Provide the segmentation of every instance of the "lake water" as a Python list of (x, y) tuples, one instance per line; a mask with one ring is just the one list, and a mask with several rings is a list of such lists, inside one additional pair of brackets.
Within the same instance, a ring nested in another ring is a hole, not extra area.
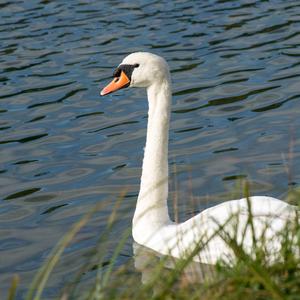
[[(118, 211), (118, 220), (106, 244), (106, 258), (110, 259), (120, 235), (130, 226), (138, 191), (147, 121), (147, 104), (145, 90), (129, 89), (101, 98), (98, 91), (111, 80), (113, 70), (127, 54), (136, 51), (149, 51), (163, 56), (169, 62), (173, 83), (173, 102), (170, 133), (170, 200), (174, 199), (179, 203), (175, 213), (181, 221), (208, 207), (242, 192), (238, 188), (241, 179), (249, 179), (252, 194), (285, 198), (289, 188), (300, 184), (300, 117), (300, 1), (135, 1), (128, 3), (121, 1), (15, 1), (7, 0), (0, 3), (0, 258), (0, 299), (5, 296), (13, 274), (20, 275), (19, 299), (55, 244), (83, 215), (100, 202), (101, 208), (75, 238), (51, 276), (44, 294), (45, 298), (55, 298), (84, 266), (106, 225), (109, 216), (119, 196), (123, 193), (125, 197)], [(117, 267), (132, 261), (133, 254), (131, 237), (117, 259)], [(96, 272), (97, 266), (84, 272), (82, 282), (92, 282)]]

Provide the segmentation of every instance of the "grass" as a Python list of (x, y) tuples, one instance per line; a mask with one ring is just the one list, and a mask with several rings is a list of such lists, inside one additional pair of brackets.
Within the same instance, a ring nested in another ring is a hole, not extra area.
[[(140, 272), (140, 276), (132, 276), (130, 269), (126, 266), (116, 267), (117, 259), (131, 233), (131, 229), (127, 228), (119, 239), (106, 267), (102, 268), (107, 251), (105, 244), (118, 216), (118, 209), (126, 192), (125, 190), (118, 200), (107, 222), (106, 228), (102, 233), (95, 248), (95, 255), (97, 263), (96, 272), (93, 285), (83, 290), (79, 285), (84, 270), (90, 267), (89, 263), (81, 269), (73, 281), (65, 287), (58, 299), (64, 300), (75, 299), (103, 300), (108, 299), (190, 299), (212, 300), (216, 299), (229, 300), (241, 299), (262, 300), (272, 299), (281, 300), (293, 300), (300, 299), (300, 225), (298, 215), (287, 223), (285, 228), (280, 232), (281, 242), (280, 250), (273, 254), (265, 246), (265, 236), (256, 237), (251, 210), (251, 204), (248, 200), (249, 217), (246, 228), (253, 232), (253, 248), (250, 254), (244, 250), (243, 241), (238, 241), (235, 234), (229, 234), (226, 224), (218, 224), (218, 230), (214, 233), (220, 236), (230, 247), (234, 254), (234, 260), (220, 261), (214, 266), (203, 265), (193, 262), (193, 257), (204, 245), (199, 243), (186, 260), (178, 260), (168, 257), (154, 255), (153, 251), (135, 246), (135, 268)], [(94, 213), (102, 207), (98, 206), (88, 213), (67, 232), (54, 248), (36, 275), (28, 289), (25, 300), (41, 300), (50, 275), (61, 258), (63, 253), (75, 236), (88, 222)], [(12, 281), (7, 297), (8, 300), (15, 300), (20, 279), (16, 275)], [(238, 223), (238, 216), (234, 215), (226, 222)], [(298, 192), (293, 192), (293, 201), (300, 199)], [(247, 185), (244, 191), (247, 197), (250, 194)]]

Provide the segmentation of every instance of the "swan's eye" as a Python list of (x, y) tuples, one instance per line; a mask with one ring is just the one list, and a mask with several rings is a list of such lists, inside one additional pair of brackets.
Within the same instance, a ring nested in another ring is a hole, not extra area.
[(135, 69), (136, 68), (140, 66), (139, 64), (135, 64), (133, 65)]

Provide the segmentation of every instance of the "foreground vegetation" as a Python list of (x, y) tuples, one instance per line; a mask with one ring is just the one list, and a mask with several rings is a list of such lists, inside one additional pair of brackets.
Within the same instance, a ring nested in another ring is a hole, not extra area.
[[(250, 254), (244, 251), (243, 245), (236, 240), (234, 235), (228, 234), (225, 226), (220, 225), (217, 232), (231, 248), (235, 256), (234, 260), (228, 262), (220, 261), (216, 266), (200, 265), (192, 261), (193, 256), (204, 245), (200, 245), (186, 260), (178, 260), (168, 257), (160, 257), (148, 250), (135, 245), (135, 269), (140, 272), (140, 276), (131, 276), (127, 266), (116, 267), (117, 258), (129, 237), (131, 233), (130, 228), (126, 229), (104, 269), (102, 268), (105, 254), (103, 246), (114, 225), (121, 199), (116, 205), (108, 221), (106, 229), (101, 235), (95, 253), (97, 264), (96, 268), (97, 272), (93, 286), (81, 289), (80, 282), (83, 270), (71, 283), (65, 287), (57, 299), (65, 300), (70, 299), (166, 299), (196, 299), (209, 300), (220, 299), (224, 300), (247, 299), (260, 299), (295, 300), (300, 298), (300, 225), (297, 212), (294, 219), (290, 220), (280, 234), (281, 238), (281, 250), (271, 254), (264, 246), (264, 235), (255, 241), (253, 248)], [(36, 275), (27, 291), (26, 300), (33, 300), (43, 299), (43, 293), (50, 275), (66, 249), (74, 237), (88, 222), (92, 216), (100, 207), (96, 207), (93, 211), (84, 216), (59, 242), (50, 254), (47, 260)], [(11, 287), (8, 293), (7, 299), (12, 300), (16, 298), (19, 279), (17, 275), (12, 280)], [(249, 207), (250, 216), (247, 226), (251, 227), (252, 221), (251, 208)], [(293, 201), (297, 200), (299, 194), (293, 193)], [(273, 258), (270, 263), (270, 254)], [(254, 233), (256, 228), (251, 228)]]

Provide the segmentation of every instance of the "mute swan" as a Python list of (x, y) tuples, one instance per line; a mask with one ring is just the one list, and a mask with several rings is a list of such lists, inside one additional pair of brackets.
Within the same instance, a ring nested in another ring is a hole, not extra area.
[(114, 80), (103, 88), (100, 94), (103, 96), (126, 87), (141, 87), (147, 89), (148, 103), (148, 118), (147, 133), (140, 188), (133, 220), (132, 234), (134, 239), (137, 243), (152, 249), (162, 254), (179, 258), (186, 257), (200, 242), (205, 244), (192, 259), (206, 264), (214, 264), (220, 259), (229, 259), (233, 254), (231, 249), (218, 234), (214, 234), (228, 219), (233, 214), (238, 214), (237, 241), (242, 242), (245, 250), (251, 253), (253, 240), (252, 231), (247, 226), (249, 219), (249, 202), (253, 218), (253, 224), (256, 237), (259, 237), (264, 231), (267, 238), (266, 245), (270, 251), (279, 251), (280, 241), (277, 237), (278, 233), (293, 216), (294, 207), (280, 200), (265, 196), (258, 196), (228, 201), (207, 209), (184, 222), (178, 224), (171, 221), (168, 212), (167, 202), (168, 192), (168, 136), (171, 100), (171, 79), (168, 65), (163, 58), (154, 54), (143, 52), (128, 54), (114, 72)]

